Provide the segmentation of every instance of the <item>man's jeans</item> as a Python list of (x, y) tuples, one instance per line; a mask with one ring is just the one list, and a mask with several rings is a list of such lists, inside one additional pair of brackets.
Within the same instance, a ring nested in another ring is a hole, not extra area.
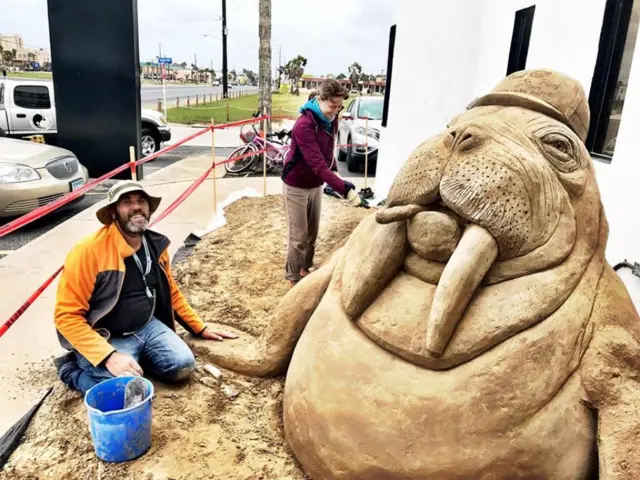
[[(145, 373), (150, 373), (166, 381), (179, 381), (188, 378), (195, 367), (195, 357), (189, 348), (178, 335), (157, 319), (154, 318), (141, 329), (134, 334), (124, 337), (110, 338), (109, 343), (120, 353), (130, 355), (141, 365)], [(64, 364), (59, 372), (60, 379), (70, 387), (84, 393), (94, 386), (103, 381), (114, 377), (105, 367), (95, 367), (85, 358), (76, 351), (77, 361)]]

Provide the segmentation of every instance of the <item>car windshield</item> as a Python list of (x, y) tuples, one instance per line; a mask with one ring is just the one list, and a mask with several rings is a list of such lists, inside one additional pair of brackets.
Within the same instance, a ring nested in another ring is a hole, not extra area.
[(359, 106), (358, 113), (358, 117), (362, 118), (367, 117), (371, 120), (382, 120), (383, 104), (383, 98), (376, 98), (374, 99), (362, 99)]

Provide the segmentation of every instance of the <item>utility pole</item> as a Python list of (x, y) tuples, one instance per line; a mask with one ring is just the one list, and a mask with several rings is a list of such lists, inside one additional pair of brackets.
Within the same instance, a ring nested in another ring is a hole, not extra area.
[(282, 49), (280, 44), (279, 48), (278, 61), (277, 80), (278, 78), (277, 84), (277, 88), (279, 92), (280, 89), (280, 78), (281, 80), (280, 73), (281, 64), (282, 54)]
[(223, 49), (222, 56), (222, 74), (223, 98), (228, 98), (228, 83), (227, 60), (227, 36), (228, 32), (227, 28), (226, 7), (226, 0), (222, 0), (222, 45)]

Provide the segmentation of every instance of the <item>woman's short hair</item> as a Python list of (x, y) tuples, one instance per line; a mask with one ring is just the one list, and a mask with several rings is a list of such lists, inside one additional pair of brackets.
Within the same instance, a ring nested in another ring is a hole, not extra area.
[(345, 100), (349, 99), (349, 94), (347, 89), (339, 82), (336, 80), (328, 79), (323, 81), (320, 85), (317, 90), (312, 91), (309, 96), (309, 100), (317, 96), (321, 100), (325, 101), (331, 98), (337, 97), (341, 97)]

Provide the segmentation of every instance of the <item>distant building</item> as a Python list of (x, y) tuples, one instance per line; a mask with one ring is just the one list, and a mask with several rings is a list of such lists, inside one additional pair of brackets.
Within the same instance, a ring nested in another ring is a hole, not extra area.
[[(184, 67), (180, 64), (172, 64), (166, 66), (166, 80), (182, 82), (189, 82), (208, 83), (212, 83), (212, 76), (210, 72), (200, 71), (194, 73), (189, 67)], [(161, 65), (154, 62), (142, 62), (140, 65), (140, 74), (142, 79), (161, 80)]]
[(51, 54), (49, 49), (25, 47), (23, 37), (17, 34), (11, 35), (0, 35), (0, 44), (5, 51), (10, 51), (15, 50), (16, 54), (12, 64), (15, 66), (25, 69), (33, 69), (36, 63), (41, 70), (44, 65), (50, 65), (51, 61)]
[[(384, 80), (380, 79), (376, 79), (375, 81), (359, 81), (359, 87), (363, 92), (380, 93), (384, 94), (386, 85)], [(301, 80), (301, 88), (308, 89), (316, 89), (326, 78), (327, 80), (333, 76), (321, 77), (313, 77), (311, 76), (307, 77), (303, 76)], [(345, 85), (347, 89), (352, 90), (353, 86), (349, 78), (338, 80), (341, 84)]]

